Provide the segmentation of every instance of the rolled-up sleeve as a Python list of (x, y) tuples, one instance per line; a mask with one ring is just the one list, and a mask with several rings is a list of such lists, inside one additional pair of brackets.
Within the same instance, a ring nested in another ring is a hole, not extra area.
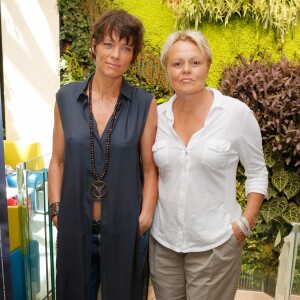
[(240, 140), (240, 160), (245, 169), (246, 181), (245, 185), (246, 195), (252, 192), (258, 193), (262, 194), (266, 196), (268, 187), (268, 173), (264, 157), (262, 146), (262, 139), (260, 129), (257, 121), (254, 116), (252, 111), (250, 111), (245, 121), (244, 125), (242, 129)]

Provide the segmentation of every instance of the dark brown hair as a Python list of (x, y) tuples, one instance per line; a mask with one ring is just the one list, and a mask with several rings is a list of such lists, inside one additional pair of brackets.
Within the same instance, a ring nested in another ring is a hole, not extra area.
[[(130, 41), (134, 48), (133, 51), (133, 56), (132, 63), (135, 61), (138, 55), (141, 51), (144, 43), (144, 29), (143, 25), (139, 19), (122, 9), (114, 9), (108, 11), (99, 17), (95, 23), (93, 27), (91, 38), (91, 47), (92, 49), (101, 42), (106, 34), (107, 34), (112, 38), (113, 31), (120, 39), (125, 39), (128, 44)], [(95, 60), (95, 54), (91, 50), (91, 55)], [(94, 44), (92, 43), (94, 38)]]

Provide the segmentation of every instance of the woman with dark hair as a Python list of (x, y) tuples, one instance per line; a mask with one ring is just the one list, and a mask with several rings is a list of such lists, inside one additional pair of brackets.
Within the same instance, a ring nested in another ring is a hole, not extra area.
[(100, 17), (94, 25), (91, 37), (91, 53), (96, 65), (95, 73), (86, 80), (65, 85), (57, 92), (54, 112), (55, 116), (53, 135), (53, 150), (49, 170), (49, 190), (50, 216), (58, 231), (57, 276), (56, 285), (58, 300), (96, 299), (101, 285), (102, 300), (138, 300), (143, 298), (142, 274), (145, 263), (148, 241), (148, 230), (151, 225), (157, 198), (157, 172), (152, 155), (152, 147), (155, 139), (157, 119), (156, 102), (152, 95), (141, 89), (132, 86), (124, 80), (123, 75), (140, 52), (143, 45), (143, 26), (139, 20), (125, 11), (120, 9), (109, 11)]

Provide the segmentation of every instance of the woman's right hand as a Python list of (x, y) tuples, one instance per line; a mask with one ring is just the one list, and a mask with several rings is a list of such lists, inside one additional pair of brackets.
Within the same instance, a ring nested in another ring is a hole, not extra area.
[(52, 221), (55, 227), (58, 229), (58, 220), (57, 215), (53, 217)]
[(236, 239), (238, 247), (239, 246), (241, 246), (244, 242), (246, 237), (239, 227), (235, 221), (231, 223), (233, 231), (233, 233)]

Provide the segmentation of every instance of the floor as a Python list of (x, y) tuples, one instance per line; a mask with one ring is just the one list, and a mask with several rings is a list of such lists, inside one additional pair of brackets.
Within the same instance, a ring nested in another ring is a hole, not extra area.
[[(247, 291), (239, 290), (238, 289), (236, 296), (234, 300), (273, 300), (274, 298), (262, 292)], [(156, 299), (155, 296), (152, 285), (151, 287), (150, 285), (148, 295), (148, 300), (154, 300)], [(298, 298), (290, 298), (295, 300)]]

